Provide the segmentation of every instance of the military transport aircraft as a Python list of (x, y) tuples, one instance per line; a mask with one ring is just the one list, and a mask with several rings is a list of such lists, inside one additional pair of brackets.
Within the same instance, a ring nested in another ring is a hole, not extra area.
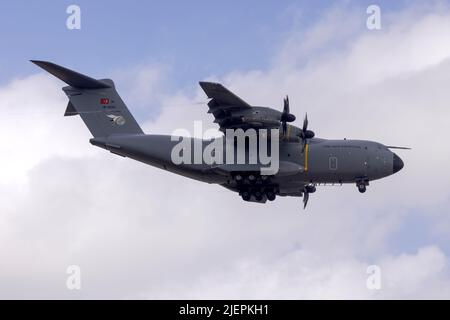
[[(256, 132), (266, 131), (266, 137), (275, 138), (277, 150), (268, 149), (271, 154), (278, 150), (278, 170), (269, 175), (261, 170), (264, 166), (261, 162), (255, 163), (224, 163), (207, 161), (203, 158), (193, 163), (173, 163), (173, 150), (182, 138), (168, 135), (145, 134), (140, 127), (117, 92), (113, 81), (109, 79), (98, 80), (49, 62), (32, 60), (37, 65), (69, 85), (62, 89), (70, 99), (64, 116), (80, 115), (93, 136), (90, 143), (124, 157), (128, 157), (165, 170), (200, 181), (220, 185), (239, 194), (243, 200), (261, 203), (275, 200), (276, 196), (293, 196), (302, 197), (305, 208), (310, 194), (316, 192), (316, 186), (323, 184), (340, 184), (349, 183), (356, 184), (359, 192), (364, 193), (370, 181), (389, 176), (401, 170), (404, 165), (402, 159), (389, 149), (408, 149), (403, 147), (386, 146), (377, 142), (358, 140), (329, 140), (316, 138), (313, 131), (308, 130), (308, 120), (306, 115), (301, 128), (288, 124), (294, 122), (296, 117), (290, 113), (289, 98), (285, 97), (283, 112), (267, 107), (252, 106), (218, 83), (200, 82), (201, 87), (209, 98), (208, 107), (220, 129), (224, 133), (231, 129), (244, 131), (252, 129)], [(194, 145), (200, 145), (200, 152), (204, 152), (211, 140), (189, 138), (188, 143)], [(249, 146), (244, 142), (245, 159), (249, 159)], [(228, 138), (225, 134), (221, 143), (225, 144)], [(233, 138), (232, 148), (239, 148)]]

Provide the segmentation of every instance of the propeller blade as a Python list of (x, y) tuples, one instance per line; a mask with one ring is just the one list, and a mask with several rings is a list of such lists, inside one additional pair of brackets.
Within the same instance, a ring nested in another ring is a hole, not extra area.
[(284, 100), (284, 106), (283, 113), (286, 115), (288, 115), (290, 112), (289, 97), (287, 95), (286, 98)]
[(305, 210), (309, 199), (309, 192), (307, 192), (306, 188), (303, 193), (303, 198), (304, 208)]
[(303, 125), (303, 129), (301, 130), (303, 130), (303, 134), (305, 134), (308, 126), (308, 117), (306, 112), (304, 121)]
[(287, 132), (287, 123), (289, 115), (289, 108), (290, 110), (289, 103), (289, 99), (287, 95), (284, 99), (284, 103), (283, 112), (281, 117), (282, 127), (282, 136), (285, 137)]
[(284, 97), (284, 103), (283, 112), (282, 112), (280, 121), (283, 122), (293, 122), (297, 119), (296, 118), (293, 114), (290, 113), (290, 105), (289, 98), (287, 95), (285, 99)]

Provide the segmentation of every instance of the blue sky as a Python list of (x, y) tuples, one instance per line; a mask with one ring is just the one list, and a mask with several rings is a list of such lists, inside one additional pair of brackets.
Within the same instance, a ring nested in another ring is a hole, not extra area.
[[(318, 19), (324, 10), (331, 6), (349, 2), (351, 6), (360, 6), (363, 11), (371, 1), (283, 1), (140, 1), (136, 0), (126, 1), (44, 1), (34, 2), (18, 0), (0, 3), (0, 37), (4, 43), (0, 60), (0, 84), (12, 78), (33, 73), (37, 69), (26, 61), (32, 59), (46, 59), (81, 70), (88, 70), (92, 75), (105, 76), (113, 70), (145, 64), (164, 64), (170, 66), (173, 89), (212, 75), (220, 75), (236, 69), (243, 71), (266, 68), (283, 37), (294, 25), (298, 28), (306, 27)], [(82, 30), (69, 30), (65, 27), (66, 9), (69, 4), (78, 4), (82, 11)], [(384, 10), (395, 10), (403, 6), (404, 1), (377, 1)]]

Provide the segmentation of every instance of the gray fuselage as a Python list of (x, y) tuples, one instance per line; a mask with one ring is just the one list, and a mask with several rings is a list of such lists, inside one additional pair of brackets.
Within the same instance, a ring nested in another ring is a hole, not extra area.
[[(360, 140), (330, 140), (315, 138), (308, 140), (307, 148), (303, 152), (300, 143), (280, 141), (279, 150), (280, 169), (278, 173), (270, 177), (270, 184), (276, 186), (278, 195), (285, 196), (301, 196), (304, 185), (355, 183), (363, 182), (365, 183), (391, 175), (403, 168), (403, 163), (399, 157), (385, 146), (376, 142)], [(239, 192), (238, 184), (235, 178), (238, 173), (251, 171), (248, 165), (222, 165), (208, 164), (203, 161), (197, 164), (174, 164), (172, 160), (172, 149), (179, 143), (178, 139), (167, 135), (114, 135), (107, 138), (95, 138), (90, 140), (92, 144), (106, 149), (115, 154), (131, 158), (168, 171), (203, 182), (218, 184), (234, 191)], [(191, 139), (193, 145), (196, 142), (201, 144), (203, 150), (212, 141)]]

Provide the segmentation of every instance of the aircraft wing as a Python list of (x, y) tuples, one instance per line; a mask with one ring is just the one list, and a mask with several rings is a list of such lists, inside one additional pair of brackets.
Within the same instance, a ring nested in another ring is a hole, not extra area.
[(268, 129), (273, 128), (277, 128), (280, 126), (281, 112), (273, 109), (262, 107), (254, 107), (249, 104), (223, 86), (222, 84), (210, 82), (200, 82), (199, 84), (209, 98), (211, 99), (208, 104), (209, 109), (208, 113), (212, 113), (215, 119), (214, 122), (219, 124), (220, 130), (224, 132), (227, 129), (241, 129), (245, 130), (250, 128), (259, 129), (264, 128)]
[(252, 108), (249, 104), (233, 93), (223, 86), (222, 84), (210, 82), (200, 82), (199, 84), (205, 92), (208, 97), (214, 101), (216, 106), (227, 106), (231, 107), (232, 106), (242, 108)]

